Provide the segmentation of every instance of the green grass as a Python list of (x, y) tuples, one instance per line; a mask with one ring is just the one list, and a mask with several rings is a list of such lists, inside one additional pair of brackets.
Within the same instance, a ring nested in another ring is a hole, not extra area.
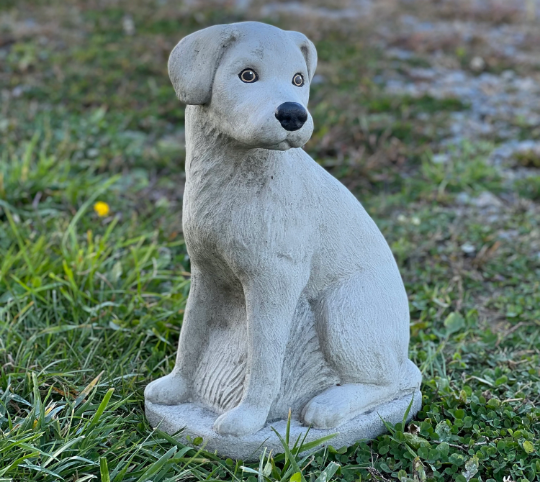
[(516, 182), (516, 186), (519, 193), (525, 197), (527, 197), (537, 201), (540, 200), (540, 176), (530, 176), (532, 177), (527, 177)]
[[(330, 31), (317, 42), (321, 55), (320, 72), (327, 80), (313, 89), (311, 108), (317, 128), (307, 150), (357, 194), (382, 229), (398, 261), (409, 294), (411, 313), (411, 356), (424, 372), (423, 407), (412, 423), (389, 427), (389, 434), (345, 448), (331, 446), (305, 459), (296, 447), (288, 456), (266, 454), (259, 463), (225, 460), (204, 451), (204, 443), (193, 450), (148, 425), (143, 412), (143, 388), (149, 381), (171, 371), (189, 285), (189, 265), (181, 230), (181, 188), (183, 181), (183, 107), (176, 101), (165, 70), (167, 52), (181, 35), (211, 23), (242, 18), (233, 12), (207, 8), (201, 15), (162, 3), (133, 2), (103, 9), (74, 2), (75, 11), (59, 3), (33, 2), (33, 15), (38, 23), (57, 22), (46, 34), (48, 43), (24, 34), (0, 50), (0, 90), (10, 91), (24, 85), (19, 96), (2, 97), (0, 125), (0, 481), (136, 481), (211, 480), (304, 482), (382, 480), (534, 481), (540, 479), (540, 211), (536, 176), (510, 187), (487, 159), (496, 141), (464, 144), (449, 153), (446, 163), (433, 162), (449, 112), (468, 108), (459, 102), (391, 97), (369, 79), (389, 68), (383, 56), (360, 37)], [(473, 198), (487, 189), (505, 201), (493, 210), (455, 203), (461, 192)], [(27, 5), (14, 2), (1, 4), (0, 13), (24, 17)], [(124, 35), (120, 22), (127, 12), (134, 19), (136, 35)], [(100, 218), (92, 207), (97, 200), (110, 204), (111, 214)]]

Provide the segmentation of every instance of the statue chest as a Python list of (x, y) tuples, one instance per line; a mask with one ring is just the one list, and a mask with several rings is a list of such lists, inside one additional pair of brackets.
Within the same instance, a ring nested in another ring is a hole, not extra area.
[(207, 190), (202, 186), (186, 186), (184, 201), (183, 226), (185, 239), (191, 258), (196, 262), (205, 264), (213, 260), (224, 260), (228, 264), (247, 269), (254, 265), (270, 262), (277, 257), (285, 257), (292, 260), (298, 260), (305, 257), (307, 249), (313, 241), (313, 226), (303, 210), (298, 207), (303, 204), (297, 189), (292, 196), (283, 196), (271, 185), (255, 185), (243, 182), (230, 182), (221, 185), (219, 190), (214, 186)]

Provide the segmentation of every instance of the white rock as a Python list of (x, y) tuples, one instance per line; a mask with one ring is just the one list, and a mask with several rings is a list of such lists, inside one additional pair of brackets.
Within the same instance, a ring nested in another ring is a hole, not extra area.
[(469, 243), (463, 243), (465, 244), (461, 245), (461, 250), (466, 254), (470, 254), (468, 255), (475, 253), (476, 249), (475, 246)]
[(471, 204), (472, 204), (480, 208), (499, 208), (503, 206), (503, 204), (501, 200), (489, 191), (483, 191), (478, 197), (471, 199)]
[(482, 57), (476, 56), (475, 58), (474, 56), (470, 63), (470, 68), (475, 71), (480, 71), (484, 69), (486, 64), (485, 63), (484, 59)]

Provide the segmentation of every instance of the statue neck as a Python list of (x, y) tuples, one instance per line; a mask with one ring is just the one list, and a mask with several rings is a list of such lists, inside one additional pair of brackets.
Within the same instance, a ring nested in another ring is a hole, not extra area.
[(257, 164), (262, 170), (281, 152), (264, 149), (248, 147), (221, 133), (208, 119), (204, 106), (187, 106), (185, 115), (186, 135), (186, 172), (187, 182), (192, 175), (206, 173), (212, 169), (213, 174), (225, 179), (227, 175), (240, 168), (248, 160), (252, 168)]

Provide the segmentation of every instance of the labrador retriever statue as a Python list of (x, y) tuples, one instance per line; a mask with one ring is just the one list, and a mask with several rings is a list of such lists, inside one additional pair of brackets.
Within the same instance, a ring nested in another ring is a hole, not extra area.
[(169, 56), (169, 74), (178, 98), (186, 104), (186, 182), (183, 210), (183, 228), (192, 268), (192, 279), (174, 371), (145, 387), (146, 403), (165, 405), (197, 403), (217, 413), (213, 429), (219, 434), (238, 437), (253, 434), (272, 421), (287, 417), (288, 410), (305, 425), (323, 429), (336, 427), (384, 403), (417, 391), (422, 378), (419, 369), (408, 359), (409, 327), (408, 299), (394, 257), (381, 232), (354, 196), (302, 149), (313, 132), (313, 120), (307, 108), (310, 85), (318, 61), (315, 46), (306, 36), (255, 21), (208, 27), (183, 38)]

